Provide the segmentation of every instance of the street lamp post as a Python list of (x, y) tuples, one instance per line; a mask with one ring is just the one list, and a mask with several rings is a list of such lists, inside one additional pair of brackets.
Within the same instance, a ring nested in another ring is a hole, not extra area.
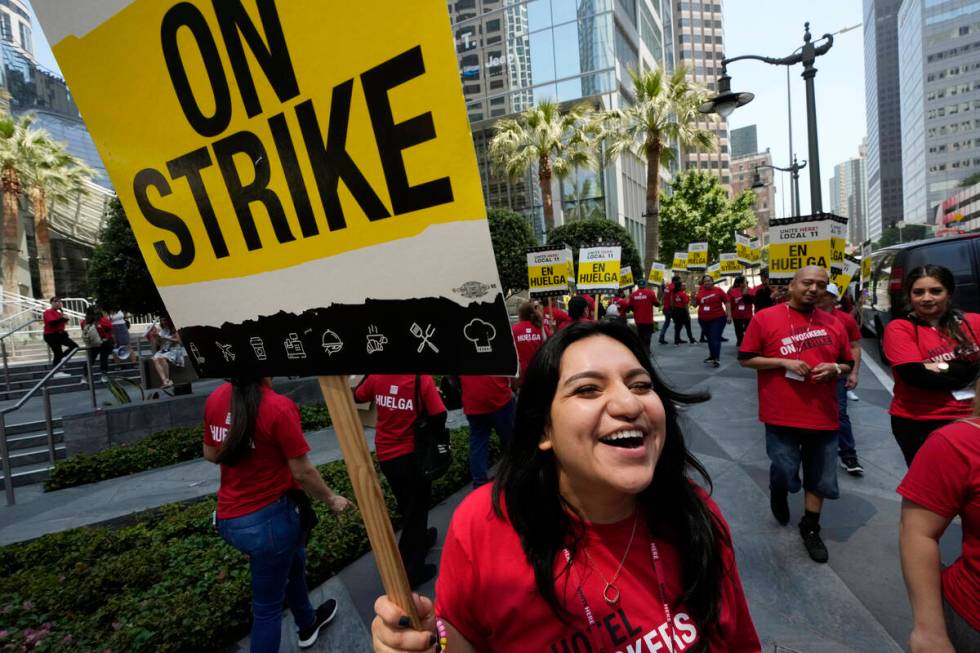
[(801, 163), (797, 162), (796, 157), (794, 156), (792, 165), (788, 167), (782, 167), (766, 164), (756, 166), (752, 188), (761, 188), (765, 187), (758, 170), (762, 168), (768, 168), (785, 172), (790, 172), (792, 177), (794, 194), (793, 205), (794, 216), (799, 216), (801, 212), (800, 205), (799, 182), (799, 171), (807, 166), (807, 161), (805, 160)]
[(804, 70), (802, 76), (805, 81), (810, 171), (811, 203), (811, 213), (822, 213), (822, 187), (820, 173), (814, 84), (814, 80), (817, 70), (814, 65), (817, 56), (823, 55), (832, 47), (834, 39), (832, 34), (825, 34), (819, 40), (826, 41), (819, 46), (812, 42), (808, 21), (805, 25), (804, 44), (798, 51), (786, 57), (776, 58), (753, 55), (745, 55), (722, 59), (722, 75), (718, 81), (719, 94), (701, 105), (699, 109), (702, 113), (718, 113), (722, 118), (726, 118), (737, 108), (750, 102), (755, 96), (751, 93), (731, 91), (731, 78), (727, 72), (727, 65), (736, 61), (751, 59), (774, 65), (792, 66), (802, 62)]

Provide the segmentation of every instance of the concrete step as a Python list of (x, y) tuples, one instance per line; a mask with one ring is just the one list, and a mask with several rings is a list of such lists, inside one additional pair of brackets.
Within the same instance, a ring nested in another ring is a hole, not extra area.
[[(12, 456), (16, 452), (26, 449), (30, 449), (47, 446), (47, 436), (46, 432), (36, 432), (12, 436), (9, 434), (7, 439), (8, 449)], [(60, 419), (53, 430), (53, 435), (56, 445), (62, 444), (64, 440), (64, 432), (60, 425)]]
[[(48, 478), (52, 467), (49, 463), (42, 463), (10, 470), (11, 472), (13, 487), (17, 487), (40, 483)], [(0, 471), (0, 488), (6, 488), (6, 484), (7, 480)]]
[[(15, 450), (10, 452), (10, 464), (13, 472), (23, 468), (32, 467), (49, 462), (50, 458), (49, 450), (46, 441), (43, 446), (37, 446)], [(67, 457), (66, 446), (62, 443), (55, 443), (55, 459), (64, 459)]]
[[(8, 440), (15, 436), (37, 433), (46, 430), (45, 420), (39, 420), (5, 424)], [(61, 427), (63, 421), (58, 417), (54, 417), (52, 420), (53, 427), (56, 429)]]

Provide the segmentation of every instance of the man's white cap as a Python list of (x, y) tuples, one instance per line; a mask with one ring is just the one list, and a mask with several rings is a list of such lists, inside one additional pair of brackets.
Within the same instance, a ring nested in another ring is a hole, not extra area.
[(835, 297), (839, 297), (840, 295), (838, 287), (835, 284), (831, 283), (826, 286), (826, 292), (834, 296)]

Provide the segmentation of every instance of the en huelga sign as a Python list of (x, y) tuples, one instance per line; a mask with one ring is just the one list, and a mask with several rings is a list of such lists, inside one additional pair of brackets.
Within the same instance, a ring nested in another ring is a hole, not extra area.
[(621, 246), (617, 245), (611, 246), (581, 247), (579, 251), (578, 272), (576, 287), (579, 292), (586, 293), (616, 293), (620, 287)]
[(569, 293), (568, 267), (570, 262), (571, 250), (567, 249), (543, 248), (535, 251), (528, 252), (527, 257), (529, 292), (532, 297), (542, 297), (561, 296)]
[(436, 2), (275, 2), (271, 0), (175, 1), (36, 0), (33, 4), (126, 211), (147, 265), (200, 375), (212, 377), (232, 376), (245, 371), (276, 375), (406, 372), (514, 373), (518, 366), (492, 252), (473, 145), (459, 82), (456, 54), (444, 6)]

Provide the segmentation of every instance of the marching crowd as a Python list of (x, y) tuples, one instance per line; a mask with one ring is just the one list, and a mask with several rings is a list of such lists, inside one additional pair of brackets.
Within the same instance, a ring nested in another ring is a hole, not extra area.
[[(804, 548), (815, 562), (827, 562), (830, 554), (819, 533), (824, 501), (839, 498), (837, 468), (863, 475), (847, 410), (848, 392), (858, 385), (861, 360), (860, 332), (846, 296), (820, 267), (806, 267), (782, 288), (763, 281), (751, 290), (740, 276), (726, 293), (706, 276), (692, 299), (677, 276), (660, 292), (643, 286), (604, 305), (585, 295), (573, 296), (564, 311), (551, 301), (523, 303), (512, 331), (521, 363), (519, 377), (461, 377), (442, 392), (428, 375), (370, 375), (354, 388), (355, 399), (377, 405), (376, 452), (404, 520), (399, 547), (411, 585), (418, 586), (436, 576), (436, 602), (415, 596), (421, 631), (386, 597), (379, 597), (372, 629), (375, 651), (759, 651), (760, 646), (739, 577), (730, 530), (710, 494), (709, 474), (686, 447), (679, 408), (710, 399), (705, 393), (676, 391), (651, 362), (656, 307), (666, 315), (658, 340), (664, 346), (670, 322), (678, 345), (684, 331), (692, 344), (689, 306), (693, 304), (709, 350), (705, 363), (718, 368), (725, 325), (734, 323), (740, 366), (756, 371), (759, 409), (770, 466), (770, 512), (781, 526), (790, 521), (789, 495), (803, 491), (803, 513), (798, 526)], [(980, 364), (980, 315), (960, 312), (953, 304), (954, 279), (947, 269), (931, 265), (911, 270), (904, 281), (908, 313), (887, 325), (883, 345), (896, 381), (890, 411), (893, 434), (910, 468), (901, 485), (901, 562), (914, 617), (909, 643), (914, 652), (980, 651), (980, 422), (973, 401)], [(304, 540), (309, 520), (302, 490), (339, 511), (351, 505), (313, 477), (295, 406), (272, 391), (264, 379), (237, 379), (214, 392), (205, 415), (205, 455), (222, 467), (216, 526), (227, 541), (250, 556), (253, 593), (253, 651), (276, 651), (283, 601), (295, 614), (302, 646), (310, 646), (337, 610), (333, 599), (314, 609), (306, 597)], [(429, 482), (420, 469), (413, 434), (420, 416), (442, 428), (456, 393), (470, 427), (470, 469), (474, 488), (452, 515), (438, 567), (424, 561), (439, 534), (428, 526)], [(963, 524), (962, 556), (946, 568), (940, 564), (938, 539), (957, 516)], [(492, 479), (488, 467), (488, 443), (495, 430), (503, 448), (502, 460)]]

